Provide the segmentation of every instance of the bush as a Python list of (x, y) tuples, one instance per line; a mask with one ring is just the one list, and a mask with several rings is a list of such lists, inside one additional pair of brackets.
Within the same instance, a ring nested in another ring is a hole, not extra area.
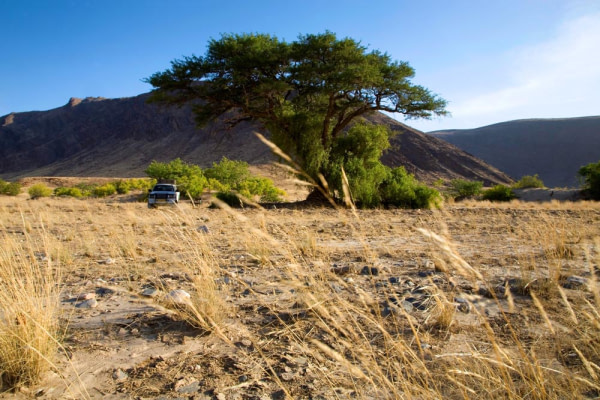
[(223, 157), (219, 163), (213, 163), (213, 166), (204, 171), (206, 178), (213, 179), (230, 188), (235, 188), (250, 178), (251, 176), (249, 169), (248, 163), (241, 161), (234, 161), (227, 158)]
[(513, 191), (510, 187), (503, 185), (497, 185), (483, 192), (483, 200), (496, 201), (510, 201), (516, 197)]
[(442, 201), (442, 197), (436, 189), (430, 188), (418, 182), (414, 176), (406, 171), (404, 167), (398, 167), (391, 170), (389, 176), (382, 185), (381, 193), (384, 204), (405, 208), (430, 208), (439, 207)]
[(519, 181), (512, 185), (512, 187), (516, 189), (535, 188), (544, 188), (545, 186), (543, 182), (539, 177), (538, 174), (536, 174), (532, 176), (528, 175), (522, 177)]
[(116, 189), (115, 185), (111, 183), (108, 183), (103, 185), (95, 187), (92, 191), (92, 194), (96, 197), (104, 197), (115, 194), (116, 193)]
[(261, 202), (277, 202), (281, 201), (281, 196), (285, 195), (285, 192), (274, 185), (273, 181), (267, 178), (257, 177), (253, 177), (247, 179), (236, 187), (240, 194), (250, 199), (256, 196), (260, 199)]
[(201, 168), (196, 165), (187, 163), (178, 158), (168, 163), (161, 163), (154, 160), (145, 171), (149, 177), (158, 180), (175, 180), (184, 197), (191, 197), (195, 199), (200, 198), (207, 184), (207, 180)]
[(84, 197), (80, 189), (76, 187), (58, 187), (54, 189), (54, 195), (57, 196), (66, 196), (78, 198)]
[(14, 196), (18, 195), (21, 191), (21, 184), (17, 182), (7, 182), (0, 179), (0, 194), (12, 196)]
[(130, 190), (139, 190), (146, 191), (149, 189), (153, 187), (156, 182), (156, 181), (152, 179), (140, 178), (132, 178), (126, 181), (129, 186)]
[(450, 181), (450, 191), (451, 195), (458, 199), (462, 199), (476, 196), (480, 195), (483, 187), (483, 182), (479, 181), (470, 181), (462, 179), (455, 179)]
[(583, 189), (585, 194), (591, 198), (596, 200), (600, 200), (600, 160), (596, 163), (591, 163), (581, 167), (578, 172), (581, 177), (583, 181)]
[(52, 195), (53, 191), (45, 185), (41, 183), (40, 183), (32, 185), (29, 189), (27, 194), (29, 194), (31, 199), (35, 199), (43, 197), (48, 197)]
[(113, 183), (118, 194), (128, 194), (131, 189), (131, 182), (128, 180), (119, 180)]

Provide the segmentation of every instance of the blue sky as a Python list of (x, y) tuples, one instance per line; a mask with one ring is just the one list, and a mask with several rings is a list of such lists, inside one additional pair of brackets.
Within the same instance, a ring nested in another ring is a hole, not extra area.
[(382, 0), (256, 1), (168, 0), (0, 0), (0, 116), (13, 112), (49, 109), (65, 105), (70, 97), (100, 96), (109, 98), (134, 96), (152, 89), (142, 79), (169, 67), (171, 60), (194, 54), (203, 55), (207, 41), (224, 33), (262, 32), (290, 41), (300, 34), (330, 31), (359, 40), (370, 48), (385, 51), (397, 60), (407, 61), (417, 70), (413, 82), (424, 86), (448, 100), (451, 117), (429, 121), (410, 120), (405, 123), (425, 131), (456, 128), (472, 128), (509, 120), (527, 118), (554, 118), (600, 115), (600, 0), (432, 0), (428, 1)]

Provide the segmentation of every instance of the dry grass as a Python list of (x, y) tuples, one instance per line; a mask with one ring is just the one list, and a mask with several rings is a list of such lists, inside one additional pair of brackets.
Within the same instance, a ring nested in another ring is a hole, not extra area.
[[(600, 260), (600, 206), (596, 203), (493, 204), (472, 202), (449, 205), (441, 211), (350, 211), (327, 209), (283, 210), (214, 210), (188, 207), (147, 210), (143, 204), (90, 200), (45, 200), (21, 204), (0, 197), (0, 219), (3, 223), (2, 260), (20, 260), (19, 269), (37, 267), (44, 284), (55, 291), (41, 296), (46, 308), (50, 298), (56, 300), (55, 264), (39, 263), (34, 254), (40, 241), (59, 243), (51, 246), (66, 271), (63, 291), (80, 292), (87, 283), (100, 279), (118, 286), (121, 292), (137, 296), (144, 287), (153, 286), (163, 290), (184, 289), (191, 294), (188, 306), (163, 309), (159, 300), (145, 302), (174, 321), (181, 320), (198, 329), (186, 337), (204, 350), (135, 361), (125, 382), (106, 384), (102, 393), (125, 393), (131, 396), (177, 395), (178, 382), (197, 379), (201, 392), (251, 398), (267, 395), (294, 398), (507, 398), (514, 399), (593, 398), (600, 395), (600, 293), (597, 279)], [(91, 341), (114, 340), (108, 321), (103, 332), (70, 331), (70, 335)], [(160, 333), (162, 339), (179, 333), (167, 325)], [(34, 338), (57, 337), (56, 325), (50, 335), (38, 330)], [(86, 346), (73, 344), (73, 351), (86, 353)], [(157, 340), (149, 332), (143, 340)], [(364, 266), (377, 273), (364, 274)], [(37, 293), (32, 286), (25, 293)], [(7, 319), (16, 321), (18, 313)]]
[(61, 333), (58, 322), (59, 310), (59, 296), (61, 277), (60, 263), (61, 251), (48, 236), (40, 222), (37, 228), (41, 231), (39, 236), (32, 236), (26, 231), (33, 228), (23, 228), (20, 241), (4, 232), (0, 234), (1, 245), (0, 250), (0, 376), (4, 385), (12, 388), (37, 383), (44, 372), (52, 366), (59, 344)]

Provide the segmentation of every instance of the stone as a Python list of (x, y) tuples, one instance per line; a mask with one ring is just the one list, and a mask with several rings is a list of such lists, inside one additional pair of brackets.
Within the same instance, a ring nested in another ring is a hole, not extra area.
[(175, 390), (179, 393), (185, 393), (189, 394), (194, 393), (199, 391), (200, 387), (200, 382), (196, 381), (194, 381), (188, 384), (184, 384), (185, 379), (182, 379), (175, 384)]
[(88, 292), (90, 293), (83, 293), (78, 295), (75, 300), (78, 301), (83, 301), (93, 299), (96, 297), (96, 293), (92, 292)]
[(404, 300), (402, 301), (401, 301), (399, 305), (408, 313), (410, 313), (414, 311), (414, 308), (413, 304), (408, 301)]
[(454, 299), (455, 303), (458, 303), (456, 307), (458, 311), (465, 313), (469, 313), (471, 309), (471, 307), (468, 301), (467, 300), (460, 297), (455, 297)]
[(197, 228), (197, 231), (201, 233), (207, 234), (209, 233), (209, 229), (206, 225), (202, 225)]
[(390, 277), (388, 280), (390, 284), (399, 284), (401, 281), (402, 280), (398, 277)]
[(338, 266), (334, 264), (335, 265), (331, 268), (331, 272), (337, 275), (339, 275), (341, 276), (349, 274), (351, 271), (350, 267), (348, 266)]
[(172, 302), (176, 304), (189, 304), (190, 302), (191, 295), (189, 293), (182, 289), (177, 289), (170, 292), (169, 292), (167, 296), (167, 300)]
[(145, 288), (141, 293), (142, 296), (149, 297), (153, 298), (156, 297), (160, 294), (160, 291), (157, 289), (153, 287), (147, 287), (149, 288)]
[(562, 282), (561, 286), (567, 289), (577, 290), (578, 289), (580, 290), (585, 288), (586, 287), (588, 282), (586, 278), (581, 277), (577, 276), (570, 276), (563, 282)]
[(361, 275), (365, 275), (378, 276), (379, 274), (379, 269), (376, 267), (374, 267), (364, 266), (361, 271)]
[(118, 382), (122, 382), (128, 379), (129, 377), (129, 375), (121, 369), (119, 368), (114, 371), (112, 375), (113, 379), (117, 381)]
[(98, 304), (97, 300), (95, 298), (91, 298), (91, 299), (86, 300), (81, 303), (77, 304), (76, 307), (79, 308), (87, 309), (92, 308), (96, 308)]

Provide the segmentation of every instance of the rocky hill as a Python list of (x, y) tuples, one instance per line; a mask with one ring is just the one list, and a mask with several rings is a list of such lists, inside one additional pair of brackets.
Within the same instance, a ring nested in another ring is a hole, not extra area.
[[(252, 165), (265, 165), (274, 159), (267, 147), (252, 134), (261, 128), (257, 124), (243, 123), (228, 131), (218, 122), (201, 129), (196, 128), (193, 115), (189, 107), (162, 107), (146, 103), (149, 94), (143, 94), (135, 97), (115, 99), (94, 98), (78, 99), (72, 98), (66, 105), (52, 110), (15, 113), (0, 118), (0, 178), (14, 179), (32, 176), (100, 176), (123, 177), (144, 176), (143, 171), (152, 160), (167, 161), (178, 158), (206, 167), (224, 157), (246, 161)], [(391, 166), (403, 165), (421, 180), (432, 181), (439, 178), (446, 179), (461, 178), (482, 180), (489, 184), (510, 182), (509, 177), (478, 159), (439, 139), (426, 135), (382, 114), (375, 114), (369, 117), (373, 122), (387, 124), (398, 134), (392, 140), (392, 148), (385, 153), (384, 162)]]
[(450, 130), (431, 132), (432, 136), (442, 139), (468, 152), (507, 173), (517, 179), (525, 175), (538, 174), (548, 187), (575, 187), (579, 185), (577, 171), (583, 165), (600, 160), (600, 116), (580, 117), (582, 118), (516, 120), (468, 130)]

